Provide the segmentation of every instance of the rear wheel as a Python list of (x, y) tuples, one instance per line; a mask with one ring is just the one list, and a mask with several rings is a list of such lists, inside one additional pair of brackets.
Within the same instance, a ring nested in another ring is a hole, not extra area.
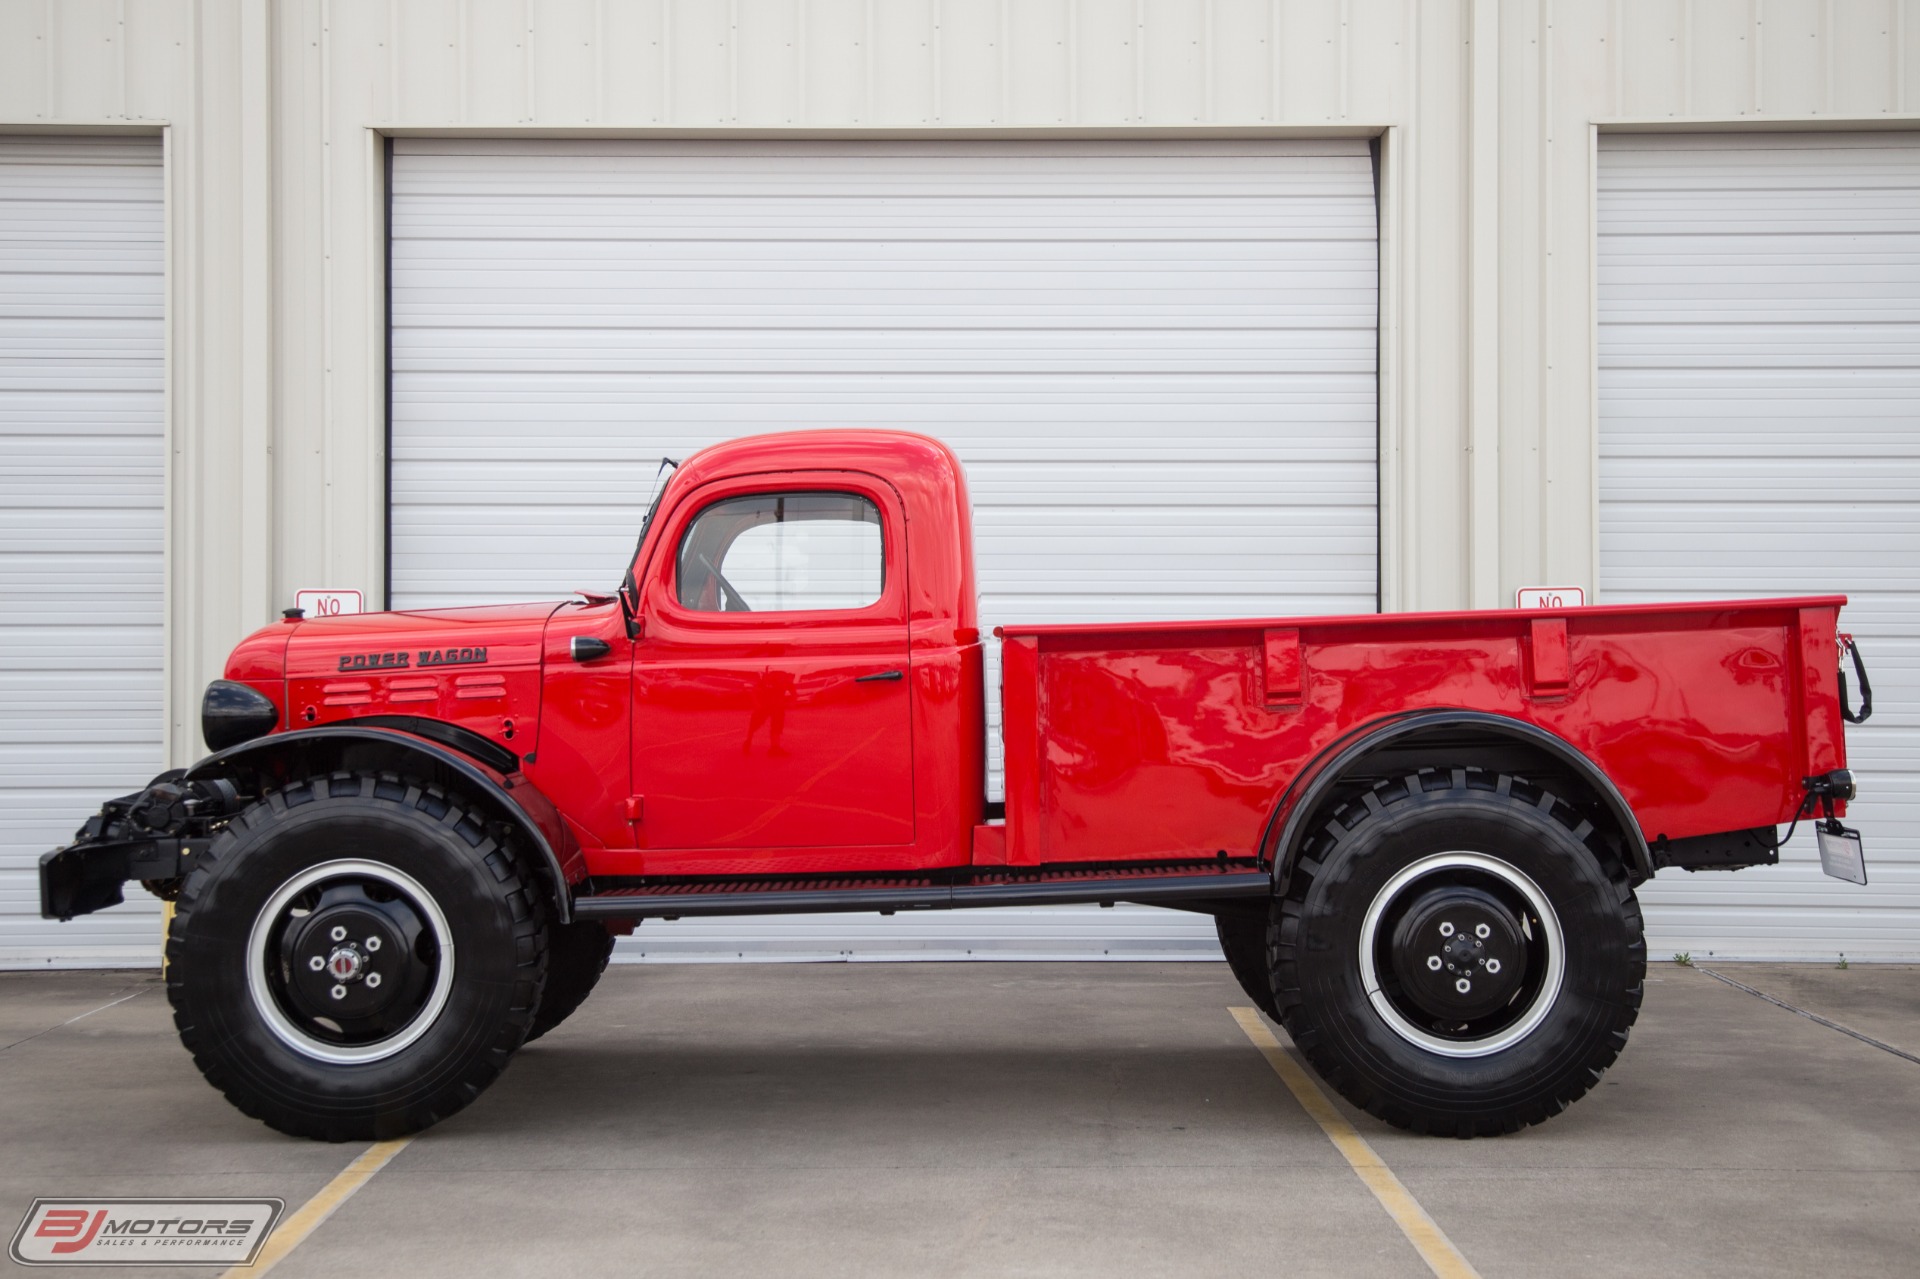
[(1397, 1127), (1463, 1137), (1508, 1132), (1545, 1119), (1585, 1093), (1622, 1050), (1640, 1004), (1646, 959), (1640, 912), (1625, 872), (1571, 805), (1520, 779), (1467, 769), (1423, 772), (1377, 787), (1343, 807), (1309, 843), (1274, 913), (1269, 937), (1279, 1018), (1317, 1071), (1348, 1099)]
[(464, 1107), (496, 1078), (531, 1026), (547, 963), (544, 904), (515, 855), (453, 796), (398, 776), (337, 774), (290, 785), (248, 808), (222, 832), (186, 879), (169, 932), (167, 985), (179, 1034), (206, 1078), (242, 1111), (288, 1134), (336, 1141), (387, 1138), (418, 1130)]
[(549, 966), (540, 1004), (525, 1041), (530, 1043), (558, 1026), (579, 1008), (594, 988), (606, 969), (615, 941), (604, 925), (591, 921), (578, 921), (570, 924), (553, 926), (550, 930)]
[(1262, 1012), (1278, 1021), (1278, 1011), (1274, 1001), (1267, 943), (1268, 919), (1264, 911), (1239, 913), (1225, 912), (1215, 915), (1217, 932), (1223, 953), (1230, 970), (1246, 994)]

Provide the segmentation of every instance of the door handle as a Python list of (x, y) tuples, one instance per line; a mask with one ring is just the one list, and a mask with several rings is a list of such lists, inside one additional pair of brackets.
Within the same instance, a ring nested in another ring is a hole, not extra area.
[(896, 682), (903, 679), (904, 675), (901, 670), (895, 669), (856, 677), (855, 682)]

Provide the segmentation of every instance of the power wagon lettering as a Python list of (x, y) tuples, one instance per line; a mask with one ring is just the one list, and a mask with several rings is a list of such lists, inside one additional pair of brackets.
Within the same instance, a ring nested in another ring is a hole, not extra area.
[(488, 649), (483, 646), (418, 651), (417, 660), (408, 652), (391, 652), (341, 655), (339, 661), (338, 671), (365, 671), (471, 664), (485, 664), (488, 660)]
[(385, 652), (380, 653), (345, 654), (340, 656), (338, 671), (363, 671), (408, 668), (410, 655), (406, 652)]
[(488, 661), (488, 649), (484, 647), (464, 647), (421, 651), (418, 655), (417, 665), (421, 667), (467, 664), (482, 664)]

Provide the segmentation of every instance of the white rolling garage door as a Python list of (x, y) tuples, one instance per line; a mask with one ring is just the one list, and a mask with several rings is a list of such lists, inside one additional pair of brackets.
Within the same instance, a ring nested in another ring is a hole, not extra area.
[[(797, 428), (863, 426), (913, 429), (946, 439), (967, 464), (975, 505), (983, 623), (1371, 611), (1376, 607), (1376, 233), (1372, 168), (1364, 142), (1091, 144), (697, 143), (397, 140), (393, 159), (393, 598), (397, 607), (546, 596), (618, 580), (659, 461), (733, 436)], [(625, 948), (629, 956), (1218, 954), (1207, 918), (1169, 911), (1076, 909), (647, 924)]]
[(1841, 626), (1857, 635), (1869, 663), (1878, 707), (1870, 723), (1849, 729), (1849, 751), (1863, 790), (1849, 820), (1864, 832), (1871, 885), (1863, 888), (1823, 878), (1805, 829), (1774, 866), (1727, 875), (1665, 873), (1644, 891), (1652, 956), (1920, 958), (1920, 138), (1910, 134), (1792, 135), (1603, 137), (1600, 158), (1599, 212), (1601, 591), (1607, 602), (1838, 592), (1852, 597)]
[(38, 918), (37, 862), (42, 851), (66, 842), (103, 799), (139, 788), (163, 767), (162, 665), (164, 416), (162, 167), (159, 139), (0, 138), (0, 700), (7, 708), (0, 720), (0, 966), (159, 963), (158, 902), (136, 889), (125, 906), (63, 925)]

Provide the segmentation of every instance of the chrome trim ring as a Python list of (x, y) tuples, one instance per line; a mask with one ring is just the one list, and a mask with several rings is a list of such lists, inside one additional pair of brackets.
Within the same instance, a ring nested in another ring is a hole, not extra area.
[[(1358, 946), (1361, 981), (1374, 1010), (1398, 1037), (1424, 1050), (1451, 1058), (1477, 1058), (1497, 1053), (1523, 1040), (1537, 1028), (1555, 1004), (1564, 978), (1565, 946), (1561, 923), (1546, 896), (1533, 880), (1509, 863), (1486, 854), (1464, 851), (1438, 853), (1415, 861), (1395, 874), (1376, 894), (1363, 919)], [(1492, 1035), (1472, 1040), (1445, 1039), (1414, 1025), (1398, 1010), (1382, 990), (1374, 958), (1379, 927), (1388, 907), (1415, 881), (1442, 870), (1472, 870), (1497, 879), (1523, 896), (1542, 925), (1546, 962), (1544, 977), (1530, 1004), (1516, 1021)]]
[[(432, 896), (415, 879), (388, 865), (361, 859), (341, 859), (312, 866), (287, 881), (264, 904), (251, 927), (245, 955), (248, 984), (254, 1007), (275, 1037), (291, 1049), (311, 1059), (336, 1064), (365, 1064), (390, 1058), (418, 1040), (435, 1023), (450, 997), (454, 971), (454, 946), (448, 922)], [(369, 1044), (349, 1046), (327, 1042), (304, 1032), (287, 1014), (271, 987), (267, 971), (275, 959), (268, 953), (282, 915), (301, 894), (322, 881), (348, 877), (377, 880), (405, 896), (427, 922), (439, 953), (435, 983), (419, 1013), (399, 1033)]]

